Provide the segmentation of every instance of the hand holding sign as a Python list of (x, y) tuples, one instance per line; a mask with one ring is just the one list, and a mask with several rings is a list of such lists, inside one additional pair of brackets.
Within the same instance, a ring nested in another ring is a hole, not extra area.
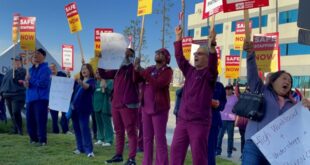
[(310, 110), (310, 98), (304, 98), (302, 101), (303, 106), (304, 106)]
[(209, 41), (210, 53), (216, 53), (216, 49), (215, 48), (217, 44), (216, 43), (216, 33), (214, 29), (213, 27), (210, 31), (209, 37), (208, 35)]
[(182, 30), (181, 26), (177, 26), (175, 29), (176, 39), (176, 41), (181, 41), (183, 36), (182, 35), (183, 28)]
[(247, 52), (248, 54), (252, 54), (254, 52), (254, 48), (253, 43), (252, 41), (245, 41), (243, 46), (243, 50)]
[(210, 31), (210, 35), (208, 37), (210, 41), (211, 45), (211, 47), (215, 47), (216, 45), (216, 33), (214, 29), (211, 29)]
[(140, 62), (141, 61), (139, 57), (138, 56), (135, 60), (134, 64), (134, 68), (137, 72), (138, 71), (141, 69)]

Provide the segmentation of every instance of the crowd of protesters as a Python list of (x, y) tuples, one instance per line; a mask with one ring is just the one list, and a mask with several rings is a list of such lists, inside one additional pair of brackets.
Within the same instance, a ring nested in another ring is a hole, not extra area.
[[(68, 113), (61, 113), (60, 122), (62, 133), (69, 133), (69, 122), (71, 118), (77, 147), (73, 151), (74, 155), (84, 153), (88, 157), (94, 157), (92, 134), (95, 140), (94, 144), (106, 147), (113, 145), (115, 132), (115, 154), (104, 163), (118, 163), (124, 161), (123, 155), (125, 147), (125, 138), (127, 134), (129, 151), (125, 165), (136, 165), (136, 151), (144, 151), (142, 165), (150, 165), (154, 162), (158, 165), (183, 165), (190, 145), (194, 165), (216, 165), (216, 155), (222, 155), (222, 141), (226, 130), (228, 135), (227, 157), (230, 158), (234, 149), (234, 130), (235, 124), (239, 129), (241, 140), (242, 164), (269, 164), (250, 137), (301, 100), (306, 108), (310, 108), (310, 100), (292, 94), (292, 77), (287, 71), (280, 71), (270, 74), (265, 84), (259, 77), (255, 59), (255, 52), (253, 48), (253, 43), (249, 41), (245, 43), (244, 49), (247, 53), (247, 69), (248, 87), (246, 92), (252, 92), (258, 90), (264, 94), (265, 107), (265, 117), (260, 121), (253, 121), (236, 115), (231, 111), (238, 100), (239, 94), (238, 85), (234, 93), (234, 87), (230, 85), (225, 86), (218, 80), (216, 42), (216, 33), (211, 29), (209, 37), (209, 44), (201, 45), (194, 54), (194, 66), (185, 59), (182, 48), (183, 29), (178, 25), (175, 30), (176, 38), (174, 45), (176, 61), (185, 78), (184, 86), (177, 91), (177, 98), (174, 113), (177, 119), (169, 156), (166, 135), (166, 129), (169, 115), (170, 105), (169, 87), (171, 83), (173, 72), (169, 65), (171, 58), (170, 52), (166, 48), (161, 48), (156, 51), (154, 57), (155, 65), (142, 68), (140, 64), (140, 59), (135, 57), (135, 50), (131, 48), (126, 48), (125, 57), (119, 69), (113, 70), (98, 69), (94, 71), (90, 64), (83, 63), (78, 77), (75, 81), (74, 89)], [(58, 124), (59, 112), (48, 108), (51, 76), (70, 77), (70, 75), (58, 70), (56, 64), (45, 63), (46, 53), (44, 49), (38, 48), (32, 58), (32, 65), (29, 70), (24, 69), (21, 57), (12, 58), (13, 68), (4, 75), (0, 75), (0, 119), (6, 120), (4, 102), (12, 119), (12, 126), (11, 133), (23, 135), (22, 112), (25, 107), (26, 114), (26, 125), (30, 143), (39, 146), (44, 146), (48, 145), (47, 132), (48, 111), (52, 119), (52, 133), (61, 133)], [(93, 122), (93, 132), (90, 126), (91, 117)], [(153, 157), (155, 151), (155, 160)]]

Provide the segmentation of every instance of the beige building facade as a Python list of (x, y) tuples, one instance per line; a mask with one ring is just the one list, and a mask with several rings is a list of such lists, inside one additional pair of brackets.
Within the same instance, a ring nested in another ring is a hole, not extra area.
[[(281, 65), (281, 69), (289, 72), (293, 75), (294, 81), (294, 86), (299, 88), (303, 87), (310, 88), (310, 46), (298, 44), (298, 29), (297, 25), (298, 11), (298, 1), (286, 0), (278, 1), (279, 5), (279, 24), (278, 26), (280, 39)], [(224, 71), (225, 64), (224, 60), (226, 55), (240, 55), (239, 51), (233, 50), (235, 27), (236, 22), (243, 19), (243, 11), (236, 11), (238, 12), (222, 13), (217, 14), (215, 18), (215, 29), (218, 33), (217, 37), (218, 45), (221, 49), (221, 62), (223, 70)], [(208, 35), (208, 19), (202, 20), (203, 2), (202, 2), (195, 5), (195, 13), (188, 15), (188, 35), (193, 37), (195, 39), (206, 39)], [(262, 8), (262, 33), (267, 33), (276, 32), (276, 1), (269, 1), (270, 5)], [(252, 21), (252, 34), (259, 34), (259, 8), (255, 9), (250, 9), (250, 17)], [(241, 66), (241, 80), (245, 81), (246, 78), (245, 57), (244, 53)], [(223, 72), (220, 76), (220, 78), (224, 85), (228, 83), (228, 81), (225, 77)]]

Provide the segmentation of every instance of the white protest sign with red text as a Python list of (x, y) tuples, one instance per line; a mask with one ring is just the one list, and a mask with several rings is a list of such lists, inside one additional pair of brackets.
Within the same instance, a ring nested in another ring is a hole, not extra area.
[(279, 34), (277, 33), (269, 33), (265, 34), (260, 34), (254, 35), (254, 49), (256, 54), (256, 58), (258, 69), (263, 72), (275, 72), (279, 70), (280, 69), (279, 42)]
[(223, 11), (226, 12), (231, 12), (241, 10), (256, 8), (260, 7), (269, 6), (269, 0), (223, 0)]
[(222, 0), (204, 0), (203, 11), (203, 15), (202, 13), (203, 19), (204, 19), (216, 14), (222, 11), (223, 11), (223, 9)]
[(74, 67), (74, 49), (73, 45), (68, 45), (64, 44), (63, 46), (62, 44), (62, 69), (64, 70), (68, 70), (73, 71)]

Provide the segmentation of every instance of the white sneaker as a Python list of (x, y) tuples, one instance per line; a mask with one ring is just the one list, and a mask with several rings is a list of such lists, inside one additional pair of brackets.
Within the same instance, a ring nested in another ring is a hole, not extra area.
[(81, 154), (80, 150), (77, 149), (73, 151), (73, 153), (78, 155)]
[(107, 143), (103, 142), (102, 145), (104, 147), (110, 147), (111, 145), (111, 143)]
[(72, 135), (74, 134), (70, 131), (68, 131), (64, 134), (68, 135)]
[(99, 140), (93, 144), (98, 145), (103, 145), (101, 144), (105, 143), (100, 140)]
[(92, 158), (90, 157), (95, 157), (94, 153), (92, 152), (88, 154), (87, 157)]

